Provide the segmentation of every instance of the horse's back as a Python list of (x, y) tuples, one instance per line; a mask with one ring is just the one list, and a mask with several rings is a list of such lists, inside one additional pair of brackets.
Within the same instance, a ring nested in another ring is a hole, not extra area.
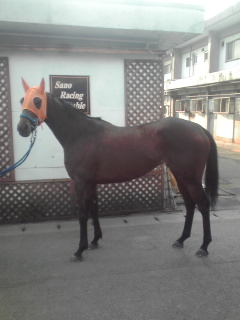
[(168, 117), (160, 120), (159, 121), (159, 127), (165, 131), (169, 130), (173, 133), (177, 134), (181, 133), (180, 136), (187, 134), (190, 132), (194, 135), (200, 135), (198, 134), (205, 136), (205, 130), (203, 127), (196, 123), (186, 120), (178, 118), (172, 117)]

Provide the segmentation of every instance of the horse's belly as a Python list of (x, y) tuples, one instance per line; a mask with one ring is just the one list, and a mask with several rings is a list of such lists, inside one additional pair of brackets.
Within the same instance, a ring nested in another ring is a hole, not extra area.
[(114, 136), (110, 139), (109, 137), (104, 140), (104, 143), (99, 144), (98, 152), (96, 155), (98, 164), (95, 177), (98, 183), (121, 182), (131, 180), (142, 176), (150, 171), (163, 162), (163, 153), (161, 150), (162, 145), (155, 133), (150, 134), (138, 129), (137, 133), (125, 135), (121, 134)]
[(142, 161), (136, 160), (138, 161), (133, 161), (125, 163), (123, 161), (122, 163), (118, 162), (105, 164), (100, 165), (95, 175), (97, 183), (101, 184), (106, 183), (112, 183), (128, 181), (142, 176), (154, 169), (154, 168), (160, 164), (158, 161)]

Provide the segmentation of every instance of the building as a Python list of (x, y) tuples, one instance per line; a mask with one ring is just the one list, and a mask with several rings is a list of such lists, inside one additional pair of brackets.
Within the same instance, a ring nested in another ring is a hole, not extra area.
[[(202, 33), (204, 11), (201, 6), (173, 4), (144, 0), (107, 0), (99, 1), (87, 0), (71, 1), (37, 0), (33, 2), (29, 0), (0, 0), (0, 93), (0, 136), (1, 146), (0, 161), (2, 170), (19, 160), (29, 148), (29, 140), (20, 136), (16, 129), (21, 111), (20, 100), (24, 93), (21, 83), (22, 76), (30, 86), (39, 85), (41, 78), (45, 77), (46, 91), (55, 92), (64, 84), (64, 91), (59, 91), (61, 97), (85, 95), (88, 87), (88, 107), (85, 111), (92, 116), (96, 116), (120, 126), (139, 124), (157, 119), (162, 116), (162, 95), (163, 89), (162, 66), (162, 57), (167, 50)], [(20, 221), (30, 218), (40, 219), (70, 216), (74, 209), (71, 200), (70, 183), (64, 165), (62, 148), (47, 126), (38, 129), (36, 142), (30, 156), (20, 167), (0, 179), (0, 221)], [(163, 208), (162, 191), (164, 187), (163, 171), (120, 186), (120, 185), (99, 186), (99, 196), (100, 212), (120, 212)], [(69, 93), (67, 87), (74, 82), (79, 83), (74, 92)], [(79, 102), (78, 107), (84, 107)]]
[(238, 3), (205, 22), (204, 32), (190, 40), (172, 48), (168, 53), (164, 60), (164, 71), (165, 77), (164, 95), (165, 114), (178, 117), (196, 122), (209, 130), (216, 139), (240, 144), (240, 23), (240, 1)]

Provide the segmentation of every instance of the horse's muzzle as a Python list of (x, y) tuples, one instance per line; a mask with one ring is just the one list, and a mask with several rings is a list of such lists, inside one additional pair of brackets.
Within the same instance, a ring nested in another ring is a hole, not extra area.
[(34, 128), (33, 127), (31, 123), (28, 119), (24, 118), (20, 118), (20, 120), (17, 126), (17, 129), (19, 133), (22, 137), (27, 137), (32, 133)]

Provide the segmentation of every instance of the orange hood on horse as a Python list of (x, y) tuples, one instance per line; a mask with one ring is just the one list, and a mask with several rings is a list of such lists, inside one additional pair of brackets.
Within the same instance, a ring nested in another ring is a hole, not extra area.
[(23, 78), (22, 77), (22, 82), (24, 90), (25, 90), (25, 94), (22, 106), (23, 111), (25, 109), (30, 111), (34, 113), (38, 118), (38, 125), (40, 125), (46, 119), (47, 107), (47, 98), (45, 90), (45, 82), (43, 77), (39, 86), (30, 88)]

